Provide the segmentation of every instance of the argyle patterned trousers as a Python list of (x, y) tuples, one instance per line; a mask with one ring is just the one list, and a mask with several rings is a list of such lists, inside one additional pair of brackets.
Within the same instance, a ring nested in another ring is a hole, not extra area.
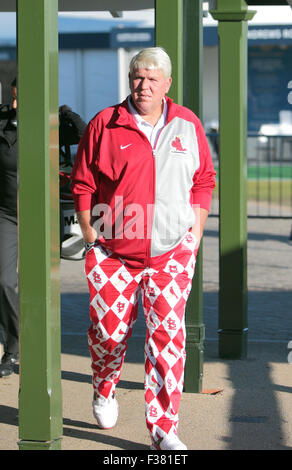
[(88, 282), (90, 295), (90, 312), (91, 324), (88, 330), (88, 341), (92, 364), (94, 391), (106, 398), (113, 393), (119, 380), (128, 342), (131, 335), (133, 326), (137, 318), (138, 306), (138, 295), (141, 294), (147, 329), (145, 347), (145, 387), (146, 423), (151, 436), (160, 438), (172, 431), (177, 432), (179, 406), (183, 387), (185, 356), (185, 306), (191, 287), (195, 264), (196, 239), (189, 231), (180, 244), (166, 255), (155, 258), (154, 268), (130, 268), (125, 261), (115, 256), (108, 250), (98, 245), (92, 248), (86, 255), (85, 270)]

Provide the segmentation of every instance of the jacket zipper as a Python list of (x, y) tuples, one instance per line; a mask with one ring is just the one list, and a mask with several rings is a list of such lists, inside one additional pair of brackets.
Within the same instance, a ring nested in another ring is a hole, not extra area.
[(155, 166), (156, 148), (155, 150), (156, 144), (152, 150), (152, 203), (151, 218), (151, 222), (147, 220), (146, 227), (147, 232), (146, 237), (147, 235), (146, 244), (146, 267), (150, 267), (151, 263), (150, 261), (151, 257), (151, 245), (152, 239), (151, 237), (152, 233), (152, 229), (154, 217), (155, 205), (156, 182), (156, 173), (155, 169), (156, 165)]
[[(135, 129), (148, 143), (150, 145), (152, 153), (152, 166), (153, 170), (152, 191), (152, 201), (153, 207), (150, 231), (148, 228), (148, 224), (147, 213), (146, 214), (146, 257), (145, 267), (151, 267), (151, 241), (152, 227), (154, 218), (155, 204), (156, 182), (155, 160), (156, 154), (156, 149), (158, 141), (162, 132), (169, 122), (168, 119), (164, 126), (160, 131), (157, 137), (154, 147), (153, 148), (151, 144), (146, 136), (139, 128)], [(132, 130), (134, 129), (129, 126), (124, 127), (128, 127)], [(151, 236), (148, 240), (148, 233)], [(147, 206), (145, 211), (147, 212)]]
[[(153, 166), (152, 193), (153, 208), (152, 212), (151, 227), (150, 234), (151, 236), (152, 235), (152, 230), (154, 217), (155, 207), (156, 197), (155, 199), (156, 193), (156, 166), (155, 161), (157, 154), (156, 148), (157, 148), (158, 141), (164, 128), (166, 127), (167, 123), (166, 123), (160, 131), (158, 135), (155, 143), (153, 148), (152, 149), (152, 164)], [(151, 267), (151, 245), (152, 239), (150, 235), (149, 240), (147, 239), (146, 251), (147, 267)], [(148, 232), (149, 234), (149, 229)]]

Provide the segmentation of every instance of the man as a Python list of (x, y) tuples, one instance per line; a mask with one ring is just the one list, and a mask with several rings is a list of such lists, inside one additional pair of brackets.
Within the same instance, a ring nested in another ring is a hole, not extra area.
[(0, 377), (5, 377), (11, 375), (14, 370), (14, 364), (18, 362), (18, 337), (17, 286), (17, 263), (18, 249), (17, 226), (17, 125), (16, 117), (17, 103), (17, 95), (16, 78), (11, 84), (11, 89), (12, 101), (11, 105), (1, 105), (0, 110), (0, 325), (2, 333), (4, 353), (1, 359), (0, 370)]
[(88, 331), (88, 339), (92, 362), (94, 395), (93, 410), (98, 426), (105, 429), (115, 426), (118, 416), (118, 405), (115, 392), (138, 307), (137, 296), (141, 292), (147, 328), (145, 351), (145, 384), (146, 422), (151, 438), (151, 448), (159, 450), (178, 450), (186, 448), (177, 435), (179, 405), (182, 392), (185, 357), (185, 305), (191, 287), (196, 254), (211, 203), (212, 191), (215, 185), (215, 174), (206, 138), (200, 120), (189, 110), (176, 104), (166, 96), (171, 85), (171, 61), (163, 49), (157, 47), (142, 50), (131, 60), (129, 76), (131, 94), (123, 103), (103, 110), (92, 119), (80, 142), (72, 174), (72, 188), (76, 210), (87, 250), (85, 267), (90, 293), (90, 315), (92, 323)]

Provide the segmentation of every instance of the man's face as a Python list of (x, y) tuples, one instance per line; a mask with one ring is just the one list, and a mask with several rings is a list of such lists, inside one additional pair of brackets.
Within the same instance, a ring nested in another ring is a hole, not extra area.
[(171, 78), (165, 78), (161, 70), (157, 69), (149, 69), (141, 68), (134, 71), (132, 75), (130, 75), (130, 86), (132, 98), (138, 113), (142, 116), (154, 117), (161, 112), (162, 99), (169, 90), (171, 83)]

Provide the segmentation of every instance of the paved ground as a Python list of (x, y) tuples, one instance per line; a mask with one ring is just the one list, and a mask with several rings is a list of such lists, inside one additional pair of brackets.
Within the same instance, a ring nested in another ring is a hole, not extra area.
[[(288, 343), (292, 338), (292, 246), (289, 242), (291, 220), (268, 220), (250, 219), (248, 225), (249, 347), (247, 360), (227, 361), (218, 358), (217, 328), (218, 308), (218, 219), (212, 217), (208, 220), (204, 240), (204, 320), (206, 328), (206, 336), (204, 356), (204, 389), (222, 389), (217, 395), (184, 393), (180, 413), (180, 436), (191, 450), (256, 449), (292, 450), (292, 365), (288, 361)], [(83, 275), (83, 262), (71, 262), (62, 260), (61, 267), (62, 313), (62, 351), (63, 429), (62, 450), (147, 450), (150, 446), (144, 418), (143, 375), (143, 347), (145, 330), (143, 314), (139, 315), (130, 344), (117, 395), (120, 406), (120, 416), (118, 424), (112, 431), (101, 431), (97, 429), (91, 411), (92, 396), (90, 366), (86, 340), (86, 330), (88, 326), (88, 295), (86, 282)], [(0, 381), (0, 449), (18, 450), (18, 432), (17, 417), (19, 377), (17, 373)]]

